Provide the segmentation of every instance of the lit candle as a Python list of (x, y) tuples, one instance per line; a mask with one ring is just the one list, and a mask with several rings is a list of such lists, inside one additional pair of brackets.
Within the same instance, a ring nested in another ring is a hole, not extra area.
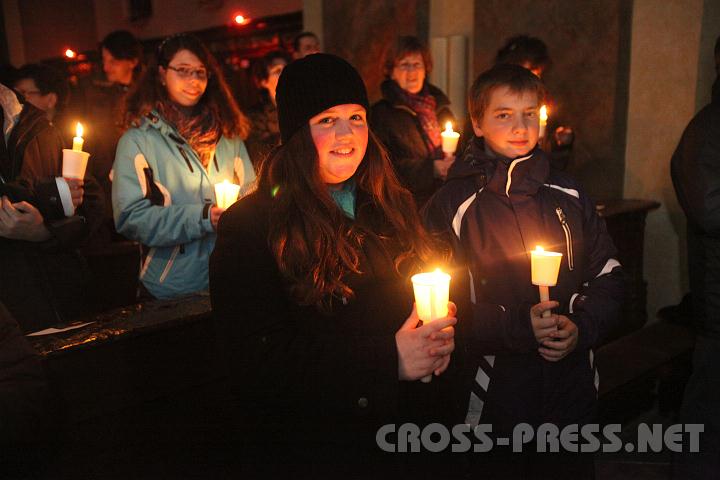
[(215, 184), (216, 204), (219, 208), (224, 209), (228, 208), (237, 201), (241, 186), (229, 182), (228, 180), (223, 181), (223, 182)]
[(442, 151), (447, 155), (452, 155), (456, 150), (459, 137), (460, 136), (458, 132), (453, 131), (452, 124), (450, 121), (447, 121), (445, 130), (441, 132), (442, 144)]
[[(550, 252), (546, 251), (540, 246), (536, 246), (535, 250), (531, 252), (531, 272), (532, 284), (539, 286), (540, 298), (541, 303), (549, 300), (549, 286), (556, 286), (561, 261), (562, 257), (562, 253)], [(548, 317), (552, 314), (549, 309), (543, 313), (543, 317)]]
[(539, 112), (539, 138), (544, 138), (545, 136), (546, 129), (548, 118), (547, 105), (541, 105)]
[[(412, 276), (412, 281), (418, 317), (425, 323), (448, 316), (448, 310), (450, 275), (444, 273), (437, 268), (434, 272), (420, 273)], [(427, 383), (431, 381), (433, 375), (429, 375), (421, 379), (422, 382)]]
[(76, 135), (73, 139), (73, 145), (72, 150), (80, 152), (82, 149), (84, 141), (83, 134), (84, 130), (82, 124), (78, 122), (76, 126)]

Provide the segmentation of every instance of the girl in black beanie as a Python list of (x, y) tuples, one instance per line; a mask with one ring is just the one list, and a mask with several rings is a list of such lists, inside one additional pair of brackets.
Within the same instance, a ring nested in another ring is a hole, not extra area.
[[(394, 457), (383, 457), (375, 439), (378, 428), (391, 422), (399, 425), (410, 410), (402, 402), (404, 390), (421, 385), (415, 381), (427, 375), (440, 375), (447, 368), (454, 345), (455, 306), (451, 304), (449, 317), (418, 327), (409, 275), (427, 268), (437, 250), (421, 224), (410, 193), (399, 185), (386, 154), (367, 126), (368, 101), (364, 83), (355, 69), (339, 57), (317, 53), (286, 66), (277, 87), (277, 103), (282, 143), (261, 166), (256, 190), (223, 213), (219, 224), (217, 244), (210, 263), (210, 286), (214, 314), (222, 326), (227, 345), (243, 455), (243, 474), (273, 479), (282, 473), (328, 479), (349, 475), (356, 477), (375, 469), (388, 474), (395, 471)], [(438, 388), (438, 381), (417, 390)]]

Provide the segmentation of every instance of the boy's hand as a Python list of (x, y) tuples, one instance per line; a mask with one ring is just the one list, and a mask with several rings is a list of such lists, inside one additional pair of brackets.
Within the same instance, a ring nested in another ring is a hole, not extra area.
[(556, 332), (558, 327), (558, 316), (553, 314), (548, 317), (542, 317), (543, 312), (550, 310), (559, 306), (558, 301), (548, 301), (544, 302), (541, 302), (533, 306), (530, 311), (531, 323), (536, 340), (540, 345), (544, 341), (550, 338), (551, 333)]
[(541, 346), (538, 351), (543, 358), (548, 361), (559, 361), (574, 350), (576, 348), (578, 339), (578, 327), (567, 317), (559, 314), (558, 319), (558, 329), (550, 334), (551, 338), (543, 341)]

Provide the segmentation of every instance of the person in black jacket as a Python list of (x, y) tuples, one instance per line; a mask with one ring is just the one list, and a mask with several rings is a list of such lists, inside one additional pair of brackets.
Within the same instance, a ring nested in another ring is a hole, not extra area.
[(687, 250), (693, 318), (697, 333), (693, 364), (693, 372), (685, 390), (680, 416), (681, 423), (693, 423), (704, 424), (705, 430), (701, 437), (701, 454), (694, 453), (676, 458), (674, 478), (683, 479), (714, 478), (720, 471), (720, 356), (720, 258), (720, 129), (720, 37), (715, 47), (717, 77), (713, 86), (711, 103), (703, 108), (691, 121), (685, 130), (671, 159), (671, 176), (678, 200), (687, 218)]
[(384, 66), (385, 81), (381, 85), (383, 98), (372, 106), (370, 120), (373, 130), (388, 150), (396, 172), (405, 187), (412, 192), (419, 208), (442, 183), (455, 156), (446, 157), (441, 148), (441, 131), (447, 121), (455, 122), (455, 118), (449, 107), (450, 103), (446, 95), (439, 89), (428, 82), (427, 77), (432, 69), (432, 60), (428, 49), (415, 37), (400, 37), (393, 49), (389, 51)]
[(0, 102), (2, 106), (5, 135), (0, 145), (0, 299), (15, 317), (24, 332), (31, 332), (55, 324), (68, 322), (87, 312), (92, 302), (86, 296), (85, 283), (88, 279), (87, 265), (76, 250), (89, 236), (102, 220), (104, 205), (99, 185), (89, 176), (84, 180), (65, 179), (61, 177), (62, 167), (62, 141), (57, 131), (48, 121), (44, 113), (28, 103), (21, 104), (13, 92), (0, 84)]
[[(477, 77), (470, 91), (469, 102), (476, 138), (450, 170), (447, 182), (429, 201), (423, 216), (431, 230), (443, 233), (455, 246), (455, 255), (470, 273), (471, 318), (460, 317), (458, 332), (471, 370), (467, 372), (469, 401), (465, 422), (471, 425), (490, 424), (494, 435), (511, 438), (515, 425), (525, 422), (535, 427), (547, 422), (559, 426), (592, 422), (600, 379), (594, 367), (593, 350), (619, 322), (623, 283), (615, 248), (594, 205), (575, 181), (561, 172), (550, 170), (548, 156), (537, 147), (539, 102), (545, 92), (541, 81), (527, 69), (514, 65), (499, 65)], [(569, 455), (561, 460), (539, 454), (503, 458), (504, 450), (495, 450), (482, 470), (483, 478), (593, 478), (592, 459)], [(538, 287), (531, 284), (530, 252), (537, 245), (563, 254), (557, 285), (550, 290), (551, 301), (539, 301)], [(489, 457), (475, 456), (473, 460), (484, 461)], [(554, 310), (547, 318), (541, 315), (547, 310)]]
[(279, 478), (280, 472), (319, 478), (362, 478), (370, 470), (389, 473), (394, 470), (381, 455), (375, 438), (378, 427), (410, 416), (413, 406), (400, 400), (411, 381), (418, 389), (412, 403), (422, 403), (426, 385), (412, 382), (430, 374), (440, 375), (447, 368), (454, 345), (454, 304), (449, 304), (450, 316), (418, 327), (408, 275), (433, 257), (432, 242), (423, 229), (409, 193), (397, 181), (386, 156), (368, 128), (366, 117), (368, 105), (366, 89), (357, 71), (339, 57), (318, 53), (287, 65), (278, 83), (277, 100), (282, 144), (263, 165), (256, 191), (229, 208), (220, 219), (217, 243), (210, 262), (210, 289), (214, 315), (221, 323), (230, 354), (231, 378), (245, 444), (241, 450), (246, 462), (244, 477)]

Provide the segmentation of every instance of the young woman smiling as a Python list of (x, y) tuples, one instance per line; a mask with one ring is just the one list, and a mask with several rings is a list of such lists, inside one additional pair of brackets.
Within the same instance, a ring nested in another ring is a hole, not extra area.
[(379, 426), (396, 421), (408, 412), (401, 400), (403, 387), (424, 376), (444, 373), (454, 347), (455, 305), (450, 306), (450, 316), (418, 328), (409, 277), (433, 257), (432, 242), (421, 226), (410, 192), (401, 187), (384, 152), (367, 124), (368, 99), (363, 81), (353, 67), (339, 57), (317, 53), (286, 66), (278, 83), (277, 100), (282, 145), (261, 165), (257, 190), (234, 205), (220, 221), (217, 246), (211, 258), (211, 295), (214, 314), (224, 330), (229, 348), (233, 393), (237, 404), (232, 410), (240, 413), (246, 460), (266, 478), (276, 478), (280, 471), (311, 474), (358, 475), (385, 462), (368, 461), (379, 451), (374, 437)]
[(157, 66), (150, 69), (127, 100), (124, 119), (129, 129), (119, 141), (114, 167), (113, 190), (113, 213), (118, 232), (147, 246), (147, 252), (140, 274), (141, 283), (153, 297), (167, 298), (206, 289), (208, 285), (208, 261), (215, 242), (215, 228), (223, 210), (215, 204), (214, 184), (227, 180), (245, 187), (256, 178), (242, 139), (248, 135), (248, 122), (235, 103), (214, 59), (201, 42), (190, 35), (181, 34), (167, 38), (158, 48)]

